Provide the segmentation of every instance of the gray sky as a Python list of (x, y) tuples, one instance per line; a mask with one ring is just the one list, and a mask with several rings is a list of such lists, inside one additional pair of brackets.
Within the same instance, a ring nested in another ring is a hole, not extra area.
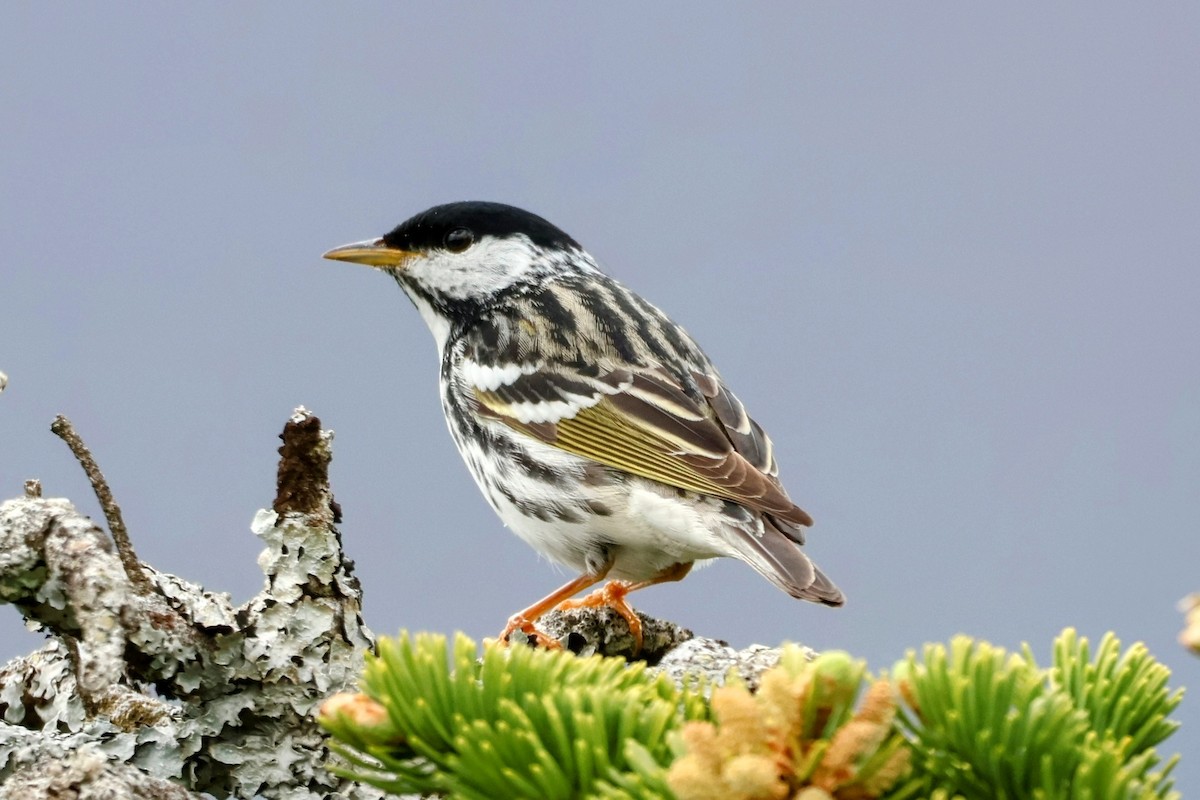
[[(560, 4), (8, 5), (0, 8), (0, 364), (11, 380), (0, 402), (0, 497), (16, 496), (28, 476), (96, 514), (83, 474), (47, 426), (58, 411), (72, 417), (106, 470), (142, 558), (243, 601), (260, 587), (250, 518), (273, 498), (276, 437), (292, 407), (304, 403), (337, 433), (332, 479), (345, 513), (344, 540), (366, 586), (366, 620), (379, 633), (406, 627), (494, 636), (509, 615), (566, 579), (500, 526), (477, 492), (443, 428), (432, 339), (397, 287), (372, 270), (320, 260), (325, 248), (380, 234), (425, 206), (461, 198), (507, 201), (544, 215), (581, 241), (611, 272), (689, 327), (775, 441), (786, 486), (817, 521), (807, 550), (849, 595), (840, 611), (792, 601), (742, 564), (729, 561), (636, 597), (639, 607), (740, 645), (789, 639), (854, 652), (882, 669), (912, 647), (964, 631), (1013, 648), (1027, 639), (1043, 660), (1061, 627), (1143, 641), (1175, 671), (1174, 683), (1200, 690), (1200, 662), (1177, 647), (1177, 599), (1200, 588), (1200, 264), (1200, 5), (763, 4), (731, 10), (697, 3), (579, 8)], [(1200, 703), (1191, 696), (1177, 715), (1188, 725), (1169, 749), (1191, 753), (1177, 774), (1183, 790), (1200, 791)], [(0, 657), (28, 651), (39, 644), (10, 608), (0, 618)]]

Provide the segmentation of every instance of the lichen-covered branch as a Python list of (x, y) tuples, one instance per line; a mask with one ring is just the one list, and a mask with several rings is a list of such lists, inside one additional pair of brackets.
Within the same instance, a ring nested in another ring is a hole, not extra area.
[(361, 595), (334, 524), (338, 517), (326, 477), (331, 436), (309, 412), (299, 409), (285, 426), (276, 508), (258, 512), (251, 528), (266, 544), (260, 560), (266, 587), (245, 605), (235, 608), (229, 598), (142, 564), (132, 571), (125, 568), (109, 537), (65, 499), (42, 498), (37, 490), (0, 505), (0, 600), (12, 604), (51, 637), (45, 647), (0, 669), (0, 797), (56, 797), (53, 786), (73, 785), (84, 796), (105, 796), (106, 787), (121, 786), (126, 795), (171, 798), (203, 793), (221, 796), (284, 798), (379, 797), (376, 790), (347, 783), (323, 769), (328, 751), (309, 713), (330, 692), (353, 685), (373, 638), (360, 616)]
[(84, 747), (58, 758), (44, 760), (7, 780), (0, 789), (0, 795), (10, 798), (44, 798), (56, 800), (113, 800), (117, 798), (137, 798), (141, 800), (200, 800), (200, 795), (172, 782), (152, 777), (133, 766), (112, 761), (95, 749)]

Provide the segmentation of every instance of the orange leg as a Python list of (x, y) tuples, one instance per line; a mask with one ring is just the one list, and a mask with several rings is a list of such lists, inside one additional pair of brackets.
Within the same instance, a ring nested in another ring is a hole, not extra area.
[(538, 630), (534, 624), (536, 620), (547, 612), (575, 594), (601, 581), (612, 567), (610, 563), (600, 573), (593, 575), (585, 574), (580, 576), (523, 610), (510, 617), (505, 628), (499, 637), (499, 641), (506, 644), (510, 635), (515, 631), (520, 630), (534, 639), (538, 646), (550, 649), (561, 649), (561, 645)]
[(629, 593), (660, 583), (682, 580), (691, 570), (693, 562), (685, 562), (669, 566), (647, 580), (634, 583), (613, 580), (581, 599), (565, 599), (556, 606), (557, 610), (569, 610), (579, 608), (608, 606), (621, 615), (627, 622), (634, 640), (634, 655), (640, 652), (643, 640), (642, 627), (639, 617), (625, 599)]

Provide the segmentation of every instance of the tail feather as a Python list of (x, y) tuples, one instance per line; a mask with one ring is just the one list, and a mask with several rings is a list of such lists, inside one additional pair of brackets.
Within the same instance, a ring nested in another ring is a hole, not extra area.
[(804, 597), (830, 606), (842, 606), (845, 601), (844, 593), (814, 564), (815, 580), (808, 590), (809, 596)]
[(725, 526), (726, 540), (733, 548), (733, 555), (746, 563), (782, 590), (793, 597), (832, 606), (841, 606), (844, 602), (844, 595), (836, 586), (803, 552), (800, 546), (789, 536), (772, 525), (768, 518), (764, 522), (761, 532), (733, 525)]

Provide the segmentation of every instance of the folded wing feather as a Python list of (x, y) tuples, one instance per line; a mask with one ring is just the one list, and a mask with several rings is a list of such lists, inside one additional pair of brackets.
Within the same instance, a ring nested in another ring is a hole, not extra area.
[(655, 367), (622, 368), (588, 374), (561, 364), (513, 372), (513, 380), (498, 386), (473, 386), (473, 392), (480, 412), (551, 445), (607, 465), (679, 488), (719, 497), (772, 516), (791, 539), (802, 541), (800, 526), (811, 525), (811, 518), (791, 501), (776, 477), (777, 471), (770, 440), (716, 375), (692, 373), (703, 400), (693, 398), (675, 377)]

